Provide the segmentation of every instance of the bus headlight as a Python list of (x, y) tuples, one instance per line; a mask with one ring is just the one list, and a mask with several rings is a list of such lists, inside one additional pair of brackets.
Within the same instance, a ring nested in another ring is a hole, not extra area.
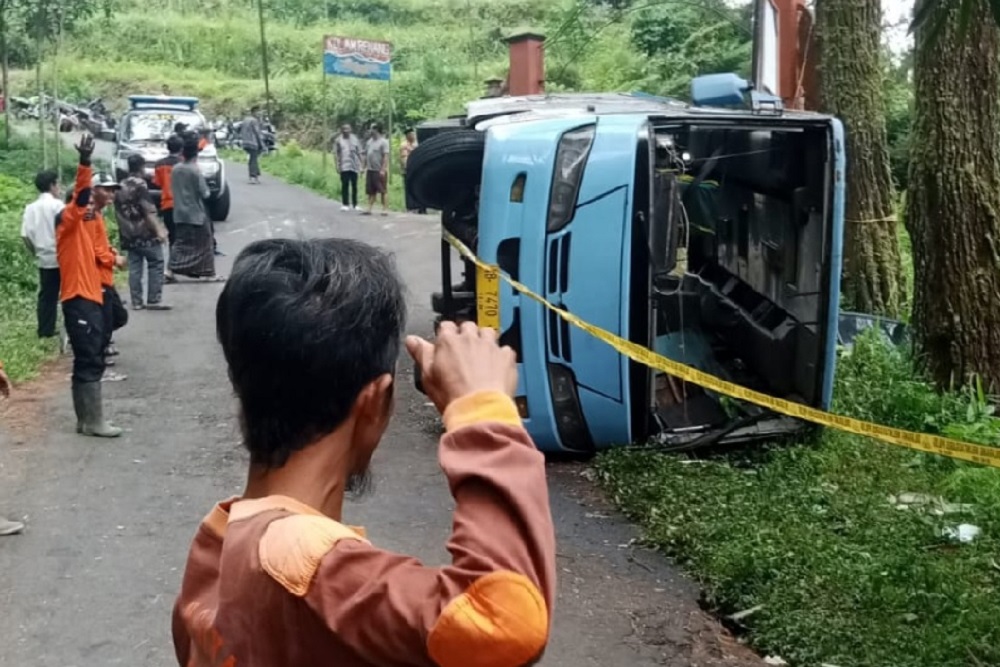
[(555, 165), (550, 195), (547, 225), (547, 232), (555, 232), (564, 227), (572, 220), (575, 210), (580, 184), (595, 135), (596, 125), (590, 125), (565, 132), (560, 139), (555, 159)]
[(548, 371), (553, 409), (558, 435), (564, 448), (579, 451), (593, 451), (594, 445), (581, 409), (575, 378), (571, 370), (564, 365), (549, 363)]

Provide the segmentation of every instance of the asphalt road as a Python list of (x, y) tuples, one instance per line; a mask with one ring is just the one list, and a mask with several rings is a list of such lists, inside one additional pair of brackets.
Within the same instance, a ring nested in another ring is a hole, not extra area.
[[(176, 664), (170, 638), (170, 613), (190, 539), (199, 521), (216, 500), (241, 492), (246, 458), (240, 447), (233, 400), (214, 332), (214, 306), (220, 285), (192, 284), (167, 287), (173, 312), (132, 312), (130, 324), (115, 335), (121, 352), (117, 370), (130, 376), (125, 382), (105, 384), (106, 410), (127, 433), (115, 442), (75, 436), (65, 358), (52, 366), (39, 381), (16, 388), (16, 397), (0, 415), (0, 512), (28, 522), (24, 535), (0, 538), (0, 665), (46, 667), (126, 665), (165, 666)], [(548, 667), (758, 665), (762, 663), (698, 608), (698, 588), (659, 556), (634, 544), (638, 533), (609, 508), (594, 488), (584, 464), (552, 464), (549, 484), (558, 534), (559, 588), (552, 640), (542, 664)], [(387, 218), (342, 214), (335, 203), (265, 176), (263, 185), (248, 186), (238, 164), (231, 175), (234, 204), (230, 221), (217, 226), (223, 273), (242, 246), (257, 238), (345, 236), (393, 250), (409, 291), (411, 333), (431, 333), (430, 292), (437, 287), (439, 228), (435, 218), (394, 214)], [(434, 456), (439, 425), (434, 410), (414, 388), (407, 361), (395, 419), (374, 460), (375, 494), (347, 508), (347, 521), (366, 526), (373, 541), (389, 549), (413, 554), (430, 563), (444, 563), (453, 505)]]

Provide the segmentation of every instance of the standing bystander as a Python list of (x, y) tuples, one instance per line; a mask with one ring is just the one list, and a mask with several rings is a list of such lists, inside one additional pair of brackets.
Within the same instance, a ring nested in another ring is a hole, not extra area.
[(418, 145), (413, 128), (407, 128), (404, 135), (404, 139), (400, 147), (400, 158), (401, 172), (405, 195), (405, 203), (407, 211), (413, 213), (425, 214), (426, 210), (414, 201), (406, 187), (407, 171), (407, 166), (409, 158)]
[(350, 124), (344, 124), (334, 142), (333, 149), (336, 167), (341, 180), (342, 211), (347, 211), (351, 209), (358, 210), (358, 175), (362, 167), (361, 143), (353, 133)]
[[(113, 343), (113, 332), (126, 324), (128, 320), (128, 313), (114, 284), (114, 269), (126, 267), (126, 258), (111, 245), (104, 217), (104, 210), (112, 202), (114, 192), (121, 186), (107, 174), (100, 173), (95, 176), (94, 182), (95, 188), (103, 191), (99, 197), (96, 193), (86, 214), (87, 219), (93, 223), (88, 227), (93, 239), (96, 260), (99, 270), (103, 299), (102, 303), (104, 344), (103, 349), (106, 367), (115, 365), (113, 358), (119, 354)], [(119, 381), (127, 378), (123, 375), (108, 371), (102, 378), (106, 381)]]
[[(160, 212), (168, 234), (168, 256), (176, 237), (173, 215), (174, 202), (172, 192), (171, 177), (173, 168), (181, 162), (182, 141), (180, 136), (172, 135), (166, 142), (168, 155), (155, 163), (153, 181), (154, 185), (160, 189)], [(169, 269), (165, 269), (165, 280), (169, 281), (173, 279)]]
[[(128, 157), (129, 176), (123, 181), (114, 201), (122, 248), (128, 255), (130, 292), (132, 305), (135, 310), (170, 310), (169, 306), (161, 302), (164, 277), (164, 265), (163, 246), (167, 239), (166, 229), (156, 216), (155, 208), (150, 200), (148, 187), (144, 175), (144, 160), (142, 155), (134, 154)], [(148, 271), (148, 298), (144, 299), (143, 290), (143, 269)]]
[(380, 198), (383, 216), (387, 215), (387, 181), (390, 152), (389, 142), (382, 134), (382, 128), (380, 124), (373, 124), (371, 137), (366, 144), (365, 157), (366, 179), (366, 192), (368, 196), (368, 203), (367, 216), (372, 214), (376, 198)]
[(171, 275), (179, 275), (211, 281), (221, 281), (225, 279), (216, 275), (213, 245), (213, 223), (207, 212), (205, 201), (210, 195), (209, 187), (197, 164), (197, 137), (191, 133), (184, 136), (182, 152), (183, 162), (173, 169), (172, 180), (174, 203), (174, 222), (176, 229), (176, 240), (171, 252), (170, 263)]
[(60, 277), (56, 256), (55, 225), (56, 216), (62, 211), (64, 205), (60, 198), (58, 175), (53, 171), (43, 171), (36, 175), (35, 184), (40, 196), (25, 208), (22, 222), (21, 235), (27, 248), (35, 255), (39, 272), (39, 289), (37, 303), (37, 335), (41, 338), (56, 336), (57, 315), (59, 299)]
[(437, 454), (454, 501), (449, 563), (436, 567), (383, 547), (343, 521), (345, 494), (364, 488), (371, 460), (388, 427), (399, 390), (398, 357), (406, 320), (403, 286), (390, 258), (370, 246), (344, 239), (298, 240), (276, 238), (254, 242), (241, 252), (216, 307), (216, 329), (239, 405), (243, 444), (250, 452), (243, 495), (217, 504), (201, 524), (192, 543), (173, 617), (173, 641), (179, 665), (254, 665), (258, 667), (302, 667), (320, 664), (365, 667), (396, 665), (526, 667), (539, 661), (549, 638), (556, 585), (556, 547), (543, 458), (525, 430), (516, 407), (517, 370), (514, 350), (499, 345), (497, 331), (442, 321), (435, 343), (409, 336), (405, 346), (419, 368), (425, 390), (445, 423)]
[(61, 299), (64, 318), (74, 354), (72, 380), (73, 403), (77, 418), (77, 432), (88, 436), (119, 437), (123, 431), (104, 419), (101, 391), (101, 381), (105, 366), (104, 348), (105, 340), (101, 276), (92, 229), (96, 224), (97, 214), (111, 200), (113, 188), (117, 186), (111, 178), (94, 175), (90, 160), (95, 146), (94, 138), (84, 133), (77, 148), (80, 157), (72, 197), (62, 212), (56, 230), (57, 257), (61, 276)]

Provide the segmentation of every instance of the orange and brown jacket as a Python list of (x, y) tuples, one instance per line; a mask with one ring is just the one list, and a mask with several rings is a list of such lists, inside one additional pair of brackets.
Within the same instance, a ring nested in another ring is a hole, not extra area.
[(513, 401), (503, 394), (479, 393), (455, 401), (444, 413), (446, 432), (439, 445), (439, 458), (456, 505), (449, 549), (453, 562), (444, 567), (429, 567), (410, 557), (379, 548), (367, 539), (363, 529), (346, 526), (293, 499), (281, 496), (226, 501), (217, 505), (201, 524), (189, 554), (181, 592), (174, 609), (173, 634), (178, 663), (183, 667), (403, 667), (521, 667), (538, 661), (548, 640), (555, 587), (555, 544), (543, 460), (523, 428)]
[(56, 232), (57, 259), (60, 270), (60, 300), (64, 302), (77, 297), (81, 297), (99, 304), (103, 302), (101, 279), (94, 239), (96, 233), (92, 219), (91, 182), (93, 171), (89, 165), (81, 164), (77, 170), (72, 199), (60, 214)]

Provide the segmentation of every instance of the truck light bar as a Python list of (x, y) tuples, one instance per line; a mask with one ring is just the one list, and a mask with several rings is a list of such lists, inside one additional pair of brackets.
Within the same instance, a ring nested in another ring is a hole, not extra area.
[(199, 104), (199, 99), (195, 97), (183, 97), (144, 95), (133, 95), (128, 98), (131, 109), (148, 108), (172, 108), (188, 110), (193, 110)]

